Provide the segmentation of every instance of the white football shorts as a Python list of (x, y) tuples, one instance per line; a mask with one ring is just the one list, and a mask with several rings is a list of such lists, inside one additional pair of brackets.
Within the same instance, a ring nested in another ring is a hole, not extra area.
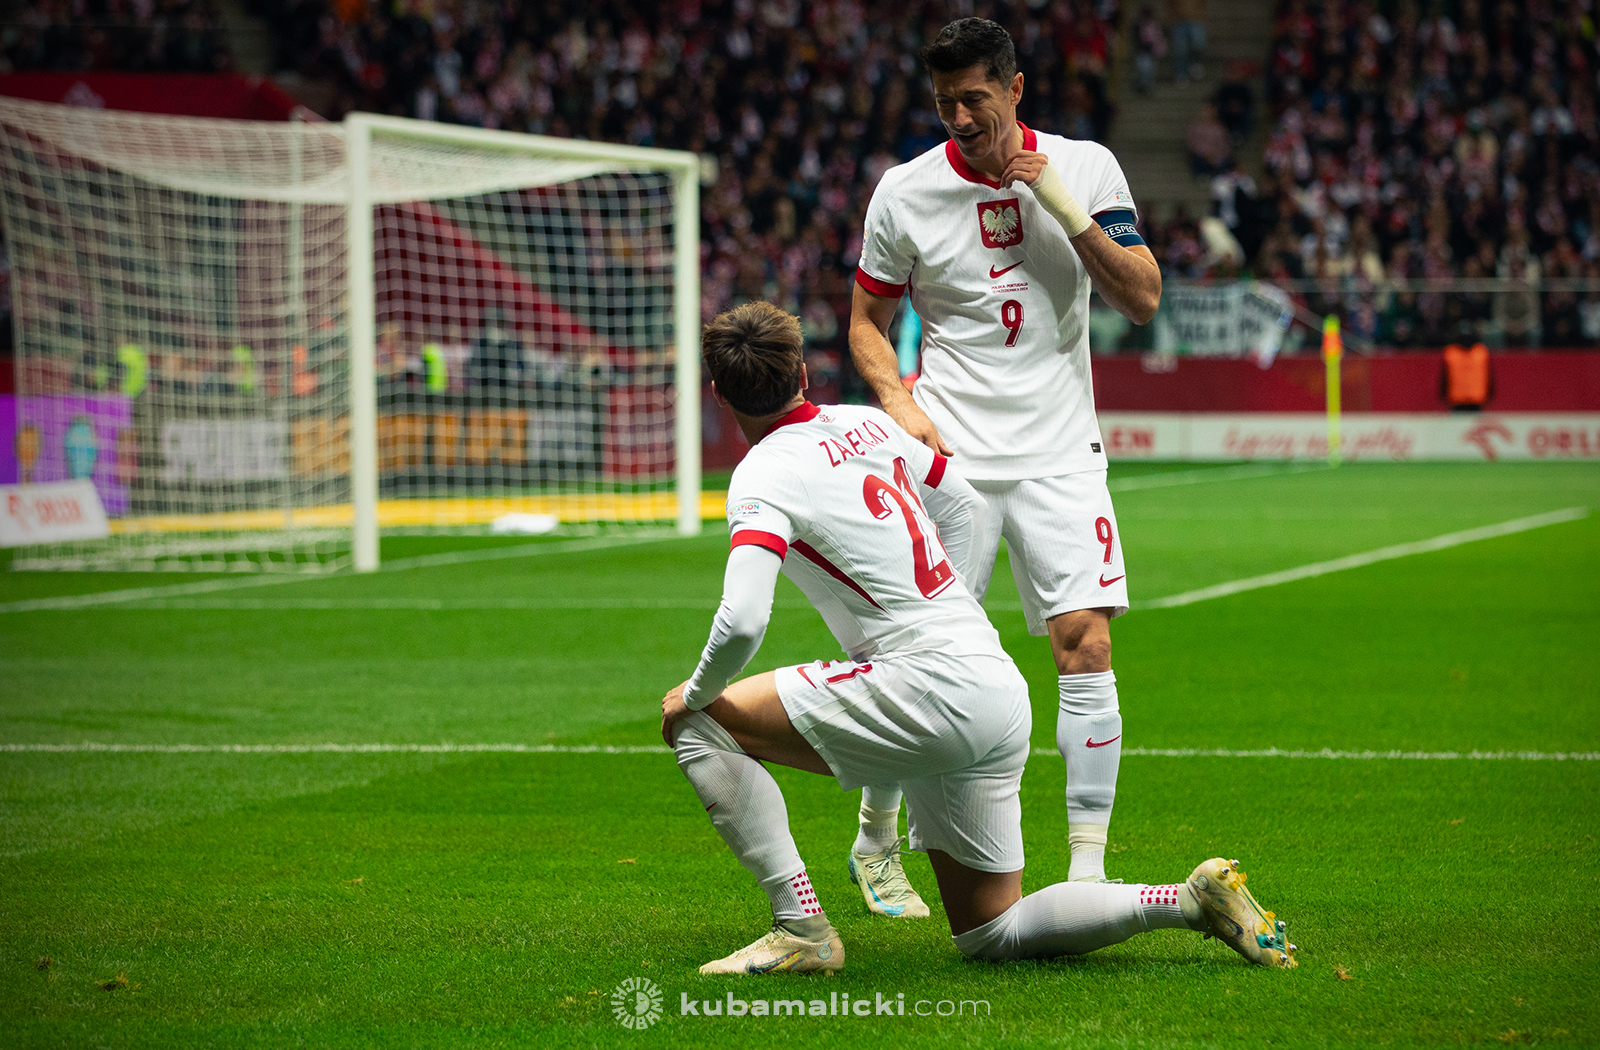
[(987, 872), (1012, 872), (1024, 868), (1019, 785), (1029, 750), (1031, 716), (1026, 683), (1008, 656), (956, 656), (926, 652), (892, 655), (865, 662), (816, 662), (776, 670), (777, 692), (793, 724), (825, 760), (845, 790), (898, 780), (907, 803), (910, 848), (918, 851), (941, 850), (968, 867)]
[(1119, 531), (1106, 480), (1105, 470), (1018, 481), (971, 481), (988, 503), (990, 520), (977, 563), (980, 577), (968, 587), (981, 601), (989, 586), (1000, 539), (1004, 535), (1030, 635), (1047, 635), (1046, 621), (1059, 614), (1083, 609), (1110, 608), (1113, 618), (1128, 611), (1128, 593)]

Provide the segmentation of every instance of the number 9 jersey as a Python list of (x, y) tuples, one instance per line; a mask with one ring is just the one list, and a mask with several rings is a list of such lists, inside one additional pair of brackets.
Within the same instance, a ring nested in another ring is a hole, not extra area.
[[(1063, 227), (1036, 202), (1031, 188), (1019, 182), (1007, 187), (970, 167), (951, 140), (907, 163), (888, 169), (875, 191), (866, 214), (857, 283), (874, 295), (897, 298), (906, 291), (923, 325), (922, 368), (913, 395), (955, 453), (964, 475), (972, 480), (1022, 480), (1107, 468), (1094, 408), (1088, 337), (1090, 280)], [(1098, 144), (1023, 129), (1023, 149), (1046, 154), (1065, 185), (1119, 245), (1143, 244), (1135, 228), (1134, 204), (1122, 172), (1111, 152)]]
[[(962, 537), (963, 548), (948, 551), (924, 504), (943, 479), (946, 460), (906, 434), (885, 412), (865, 406), (817, 406), (807, 403), (780, 419), (740, 462), (730, 482), (727, 512), (733, 548), (753, 543), (783, 558), (783, 572), (805, 593), (851, 660), (930, 650), (952, 656), (981, 655), (1005, 657), (997, 634), (963, 580), (973, 538)], [(972, 499), (974, 512), (983, 514), (981, 499)]]

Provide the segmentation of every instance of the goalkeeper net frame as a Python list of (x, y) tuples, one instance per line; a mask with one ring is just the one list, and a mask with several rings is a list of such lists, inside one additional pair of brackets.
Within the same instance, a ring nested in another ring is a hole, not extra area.
[(700, 530), (699, 157), (684, 152), (567, 140), (358, 113), (342, 121), (263, 122), (161, 116), (0, 99), (0, 214), (12, 278), (17, 373), (11, 472), (23, 483), (91, 477), (112, 522), (109, 539), (18, 548), (13, 569), (376, 570), (380, 532), (595, 529), (672, 524), (683, 535)]

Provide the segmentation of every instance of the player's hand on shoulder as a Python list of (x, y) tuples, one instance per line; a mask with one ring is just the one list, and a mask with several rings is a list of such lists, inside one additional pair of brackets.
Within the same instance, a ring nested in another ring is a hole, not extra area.
[(947, 457), (954, 455), (942, 439), (932, 421), (916, 403), (908, 397), (891, 406), (886, 405), (885, 410), (911, 437), (938, 453)]
[(673, 727), (676, 722), (687, 716), (690, 712), (682, 697), (688, 682), (686, 681), (666, 694), (661, 701), (662, 717), (661, 731), (664, 741), (669, 747), (673, 745)]
[(1008, 187), (1019, 181), (1031, 187), (1042, 174), (1048, 162), (1047, 154), (1023, 150), (1016, 153), (1010, 160), (1000, 180), (1002, 186)]

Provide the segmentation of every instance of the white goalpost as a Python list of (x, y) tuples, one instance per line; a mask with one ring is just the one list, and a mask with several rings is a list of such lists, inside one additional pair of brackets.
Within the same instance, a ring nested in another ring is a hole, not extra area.
[(110, 539), (20, 548), (14, 568), (368, 571), (379, 567), (379, 532), (483, 531), (511, 515), (531, 529), (587, 530), (672, 524), (682, 534), (700, 530), (698, 157), (681, 152), (566, 140), (357, 113), (338, 124), (164, 117), (0, 99), (0, 216), (12, 277), (16, 332), (15, 467), (23, 483), (91, 476), (113, 523)]

